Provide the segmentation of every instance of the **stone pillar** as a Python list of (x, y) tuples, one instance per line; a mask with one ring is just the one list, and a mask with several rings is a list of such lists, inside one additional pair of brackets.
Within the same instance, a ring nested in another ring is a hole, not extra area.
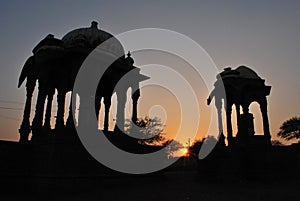
[(135, 90), (137, 91), (133, 91), (132, 98), (132, 120), (135, 124), (137, 121), (137, 106), (138, 100), (140, 96), (140, 89)]
[(109, 125), (109, 115), (111, 103), (111, 96), (104, 96), (105, 113), (104, 120), (104, 131), (108, 131)]
[(96, 92), (95, 103), (95, 107), (96, 115), (97, 119), (99, 119), (99, 115), (101, 107), (101, 102), (102, 96)]
[(227, 103), (226, 112), (226, 120), (227, 130), (227, 134), (228, 142), (231, 142), (233, 137), (232, 134), (232, 126), (231, 117), (232, 109), (232, 105), (231, 103)]
[(65, 98), (66, 92), (63, 90), (58, 90), (57, 100), (58, 106), (57, 112), (56, 123), (55, 128), (58, 129), (63, 128), (64, 126), (64, 119), (65, 103)]
[[(74, 126), (75, 128), (75, 123), (73, 115), (74, 113), (72, 106), (73, 106), (72, 103), (73, 105), (72, 98), (73, 93), (72, 91), (69, 107), (69, 112), (66, 124), (67, 127), (69, 128)], [(76, 101), (75, 102), (76, 104)]]
[(46, 112), (45, 117), (44, 127), (48, 129), (51, 129), (51, 123), (50, 125), (51, 119), (52, 105), (53, 97), (55, 92), (55, 88), (53, 88), (49, 90), (47, 97), (48, 97), (47, 100)]
[(117, 119), (116, 126), (120, 129), (118, 130), (124, 131), (125, 114), (126, 95), (126, 91), (118, 91), (117, 94)]
[(30, 128), (30, 121), (31, 105), (33, 92), (36, 84), (35, 80), (33, 81), (28, 81), (27, 79), (26, 88), (26, 98), (24, 110), (22, 123), (19, 130), (20, 136), (19, 142), (27, 142), (28, 140), (29, 134), (31, 129)]
[(223, 129), (222, 114), (222, 99), (215, 98), (215, 105), (217, 109), (218, 121), (218, 126), (219, 134), (223, 133)]
[(219, 143), (223, 145), (224, 144), (225, 146), (225, 138), (223, 133), (223, 129), (222, 114), (222, 99), (218, 98), (215, 99), (215, 104), (217, 109), (218, 121), (218, 128), (219, 134), (218, 132), (219, 139)]
[(35, 112), (35, 116), (32, 123), (32, 129), (33, 139), (38, 132), (43, 132), (41, 131), (43, 119), (44, 113), (44, 108), (46, 96), (46, 87), (42, 86), (44, 85), (39, 83), (39, 90), (38, 95)]
[(269, 126), (268, 114), (266, 113), (268, 113), (267, 108), (267, 100), (265, 96), (259, 103), (260, 103), (260, 107), (262, 115), (263, 123), (264, 136), (269, 140), (271, 139), (270, 131)]
[(83, 92), (81, 93), (79, 93), (80, 102), (78, 120), (78, 127), (81, 127), (86, 128), (94, 125), (91, 124), (91, 122), (92, 118), (91, 118), (95, 111), (92, 102), (93, 104), (93, 99)]

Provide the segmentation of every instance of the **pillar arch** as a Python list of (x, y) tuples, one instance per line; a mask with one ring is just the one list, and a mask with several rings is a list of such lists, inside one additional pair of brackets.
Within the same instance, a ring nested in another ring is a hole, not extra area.
[(268, 139), (270, 140), (271, 138), (269, 126), (268, 111), (267, 99), (268, 98), (264, 97), (262, 98), (258, 101), (260, 105), (261, 115), (262, 113), (263, 126), (264, 136)]
[(263, 128), (263, 121), (260, 109), (260, 105), (257, 101), (253, 101), (249, 106), (249, 112), (254, 115), (253, 116), (254, 129), (256, 134), (262, 134), (264, 133)]

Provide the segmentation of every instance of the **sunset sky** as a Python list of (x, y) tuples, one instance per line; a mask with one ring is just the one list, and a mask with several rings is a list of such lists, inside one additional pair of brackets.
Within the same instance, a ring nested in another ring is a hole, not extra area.
[[(266, 80), (266, 84), (273, 86), (269, 98), (269, 116), (271, 132), (274, 140), (282, 122), (293, 116), (300, 115), (299, 103), (300, 99), (299, 87), (300, 83), (299, 75), (300, 71), (300, 11), (300, 2), (296, 0), (292, 1), (240, 1), (236, 0), (222, 1), (177, 1), (108, 1), (13, 1), (1, 2), (0, 13), (1, 38), (0, 55), (1, 72), (0, 77), (0, 139), (17, 141), (19, 137), (18, 130), (22, 117), (23, 104), (25, 100), (25, 87), (17, 88), (18, 78), (24, 63), (31, 54), (33, 47), (50, 32), (60, 38), (73, 29), (83, 27), (89, 27), (92, 20), (99, 21), (99, 28), (113, 34), (117, 34), (134, 29), (147, 28), (158, 28), (169, 29), (183, 34), (194, 40), (206, 50), (220, 71), (224, 68), (230, 66), (235, 68), (241, 65), (247, 65), (257, 72), (259, 76)], [(165, 106), (166, 116), (166, 132), (170, 137), (175, 132), (180, 118), (176, 102), (168, 92), (158, 88), (143, 88), (139, 105), (139, 116), (142, 117), (148, 114), (152, 105), (160, 105)], [(196, 94), (200, 101), (199, 104), (201, 115), (200, 129), (197, 138), (201, 138), (206, 134), (210, 116), (210, 112), (215, 112), (214, 104), (206, 107), (206, 99), (212, 86), (205, 86), (200, 80)], [(261, 118), (258, 104), (251, 104), (250, 110), (255, 116), (255, 130), (257, 134), (262, 134)], [(137, 66), (146, 64), (149, 59), (137, 54), (133, 54)], [(163, 113), (155, 109), (153, 115), (159, 114), (165, 120)], [(187, 141), (190, 134), (181, 139), (183, 143)], [(153, 56), (158, 60), (159, 56)]]

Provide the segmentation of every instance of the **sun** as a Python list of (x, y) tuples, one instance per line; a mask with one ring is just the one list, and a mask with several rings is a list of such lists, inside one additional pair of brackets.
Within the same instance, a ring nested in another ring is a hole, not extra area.
[(181, 155), (184, 156), (188, 156), (189, 155), (189, 151), (188, 148), (183, 148), (179, 151), (181, 151)]

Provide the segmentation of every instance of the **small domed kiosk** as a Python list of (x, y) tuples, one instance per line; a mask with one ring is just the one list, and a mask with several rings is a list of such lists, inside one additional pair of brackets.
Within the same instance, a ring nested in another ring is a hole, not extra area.
[[(257, 75), (258, 74), (248, 67), (244, 66), (240, 66), (233, 70), (229, 67), (224, 69), (224, 71), (217, 75), (217, 80), (214, 85), (215, 87), (209, 96), (207, 101), (209, 105), (215, 96), (215, 103), (217, 110), (218, 116), (219, 130), (219, 134), (223, 136), (222, 111), (222, 99), (226, 100), (225, 103), (227, 134), (228, 145), (231, 146), (234, 142), (248, 141), (254, 138), (254, 134), (253, 115), (249, 111), (249, 105), (253, 102), (259, 103), (262, 115), (264, 136), (264, 141), (270, 144), (270, 139), (271, 139), (269, 127), (269, 123), (267, 111), (267, 100), (266, 96), (270, 95), (271, 86), (266, 86), (265, 81)], [(238, 131), (235, 139), (233, 138), (232, 131), (232, 125), (231, 121), (232, 107), (234, 104), (236, 109), (237, 125)], [(219, 93), (218, 94), (218, 90), (220, 90), (221, 86), (224, 86), (225, 94)], [(243, 110), (242, 115), (240, 112), (240, 105)]]

